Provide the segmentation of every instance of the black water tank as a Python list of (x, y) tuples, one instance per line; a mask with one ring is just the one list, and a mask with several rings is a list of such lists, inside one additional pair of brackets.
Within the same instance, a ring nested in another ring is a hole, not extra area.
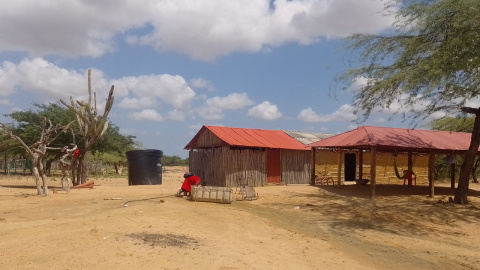
[(146, 150), (137, 150), (129, 151), (126, 153), (128, 164), (128, 185), (157, 185), (162, 184), (162, 166), (161, 159), (164, 153), (160, 150), (148, 149)]

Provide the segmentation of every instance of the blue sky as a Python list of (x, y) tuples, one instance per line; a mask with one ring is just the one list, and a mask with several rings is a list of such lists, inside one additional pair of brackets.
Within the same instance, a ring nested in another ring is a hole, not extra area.
[[(82, 0), (61, 1), (55, 0), (30, 1), (26, 0), (8, 1), (0, 0), (0, 114), (33, 108), (32, 103), (57, 102), (61, 99), (83, 99), (87, 93), (87, 70), (92, 68), (92, 85), (101, 109), (111, 85), (115, 86), (115, 102), (109, 118), (124, 134), (135, 135), (145, 149), (161, 149), (165, 155), (187, 157), (189, 153), (183, 148), (203, 125), (335, 133), (341, 133), (355, 128), (351, 92), (338, 89), (333, 80), (336, 75), (347, 70), (350, 53), (344, 50), (342, 38), (354, 33), (379, 33), (389, 30), (394, 18), (382, 15), (383, 2), (362, 0), (228, 0), (139, 0), (131, 1), (109, 0), (100, 1)], [(407, 127), (407, 123), (386, 120), (393, 115), (388, 109), (372, 115), (364, 125)], [(0, 122), (10, 122), (8, 118), (1, 116)]]

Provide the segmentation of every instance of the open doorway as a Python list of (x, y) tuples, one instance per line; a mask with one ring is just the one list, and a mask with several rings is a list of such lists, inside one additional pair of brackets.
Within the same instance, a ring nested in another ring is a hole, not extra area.
[(356, 176), (356, 154), (352, 153), (345, 153), (344, 160), (344, 169), (345, 181), (354, 181)]

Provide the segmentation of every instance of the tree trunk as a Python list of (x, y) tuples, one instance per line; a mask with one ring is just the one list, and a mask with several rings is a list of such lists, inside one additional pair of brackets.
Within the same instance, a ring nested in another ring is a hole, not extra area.
[(89, 172), (88, 163), (88, 153), (86, 152), (83, 156), (83, 163), (82, 167), (81, 182), (82, 184), (86, 183)]
[(88, 155), (87, 153), (79, 154), (77, 166), (75, 167), (76, 171), (76, 184), (81, 184), (86, 183), (86, 180), (88, 176)]
[(472, 171), (475, 158), (478, 152), (478, 149), (480, 145), (480, 109), (468, 108), (462, 108), (462, 111), (475, 114), (475, 118), (474, 125), (472, 132), (471, 141), (469, 148), (465, 155), (464, 160), (461, 166), (459, 177), (459, 181), (458, 186), (455, 193), (454, 202), (458, 204), (467, 204), (468, 200), (467, 198), (469, 186), (469, 178)]
[(477, 174), (476, 172), (478, 167), (480, 164), (480, 159), (478, 158), (477, 158), (474, 164), (472, 171), (472, 175), (473, 183), (478, 183)]

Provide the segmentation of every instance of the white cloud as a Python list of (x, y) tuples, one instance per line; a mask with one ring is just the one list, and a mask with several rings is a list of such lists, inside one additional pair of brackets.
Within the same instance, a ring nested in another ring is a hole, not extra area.
[(130, 116), (130, 118), (137, 120), (159, 121), (163, 121), (163, 117), (156, 111), (152, 109), (145, 109), (140, 112), (132, 113)]
[(32, 56), (60, 55), (74, 58), (79, 56), (98, 57), (116, 50), (118, 36), (127, 33), (126, 41), (132, 45), (148, 45), (159, 51), (173, 51), (188, 55), (193, 59), (210, 60), (236, 52), (258, 52), (290, 42), (309, 44), (323, 38), (343, 37), (354, 32), (376, 33), (391, 26), (394, 18), (383, 16), (379, 13), (383, 8), (383, 1), (344, 0), (340, 1), (324, 0), (228, 0), (183, 0), (169, 1), (165, 0), (109, 1), (66, 1), (48, 0), (38, 1), (18, 0), (0, 8), (0, 52), (11, 51), (27, 52)]
[(207, 107), (214, 107), (219, 109), (228, 110), (235, 110), (240, 109), (253, 104), (254, 102), (250, 100), (247, 93), (233, 93), (225, 97), (215, 97), (207, 99), (205, 103)]
[(175, 121), (185, 121), (186, 117), (184, 112), (182, 111), (177, 110), (173, 110), (167, 113), (168, 117), (168, 118)]
[(155, 105), (155, 99), (150, 97), (134, 98), (130, 98), (126, 97), (117, 105), (121, 108), (135, 109), (146, 108), (151, 107)]
[(83, 1), (77, 0), (69, 1), (44, 0), (40, 1), (20, 0), (3, 5), (0, 11), (0, 51), (26, 51), (32, 56), (44, 56), (50, 54), (73, 57), (80, 56), (86, 56), (97, 57), (113, 51), (115, 44), (113, 40), (114, 36), (134, 27), (138, 27), (149, 21), (152, 15), (150, 3), (155, 4), (151, 1)]
[(9, 100), (5, 99), (0, 99), (0, 105), (5, 106), (11, 106), (13, 105)]
[(325, 115), (318, 115), (311, 107), (301, 110), (297, 117), (300, 120), (308, 122), (313, 122), (322, 123), (338, 121), (351, 121), (356, 119), (356, 117), (353, 113), (353, 107), (347, 104), (343, 104), (338, 110), (331, 114)]
[(282, 117), (282, 113), (280, 112), (279, 111), (277, 106), (267, 101), (264, 101), (264, 102), (251, 108), (248, 112), (248, 116), (259, 119), (268, 120), (276, 120)]
[[(45, 101), (57, 102), (61, 98), (69, 103), (70, 96), (78, 100), (85, 100), (88, 93), (87, 72), (61, 68), (41, 58), (24, 59), (17, 65), (10, 62), (4, 62), (0, 69), (0, 96), (7, 96), (12, 94), (14, 90), (19, 89), (37, 94)], [(97, 93), (97, 108), (103, 108), (110, 87), (114, 85), (114, 96), (118, 98), (125, 97), (118, 105), (122, 108), (147, 108), (156, 105), (156, 99), (160, 100), (176, 109), (187, 110), (196, 93), (189, 87), (183, 77), (169, 74), (140, 76), (135, 77), (131, 76), (112, 80), (105, 78), (103, 72), (92, 68), (91, 77), (92, 91)], [(137, 97), (128, 97), (129, 93)]]
[(144, 75), (135, 77), (131, 76), (127, 77), (123, 77), (113, 82), (120, 87), (125, 89), (129, 92), (133, 93), (138, 97), (155, 97), (159, 98), (164, 102), (172, 106), (177, 109), (185, 109), (189, 107), (192, 100), (195, 96), (195, 92), (190, 88), (183, 77), (176, 75), (163, 74), (161, 75)]
[(201, 78), (196, 78), (191, 80), (190, 79), (189, 85), (192, 87), (197, 88), (201, 88), (206, 89), (209, 91), (214, 91), (215, 89), (215, 88), (212, 82)]
[(220, 120), (224, 118), (224, 114), (222, 110), (220, 108), (214, 107), (210, 107), (207, 106), (200, 108), (197, 112), (203, 119), (208, 120)]

